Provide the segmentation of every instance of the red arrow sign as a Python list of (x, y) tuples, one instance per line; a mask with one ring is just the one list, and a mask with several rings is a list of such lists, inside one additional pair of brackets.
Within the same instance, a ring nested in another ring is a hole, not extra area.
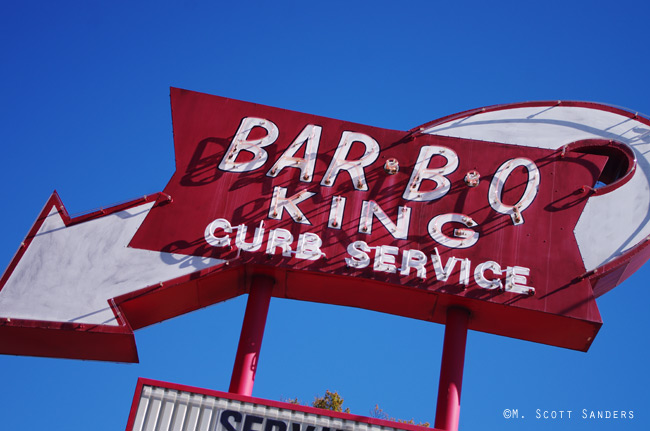
[(188, 257), (127, 248), (128, 243), (153, 205), (163, 205), (169, 201), (168, 196), (157, 194), (74, 219), (70, 218), (55, 191), (49, 200), (0, 282), (0, 309), (4, 317), (0, 323), (0, 347), (3, 353), (137, 362), (137, 355), (131, 327), (120, 311), (114, 298), (152, 285), (160, 287), (160, 282), (172, 279), (182, 283), (187, 275), (222, 262), (212, 259), (203, 259), (199, 263)]
[[(177, 170), (163, 193), (76, 220), (70, 220), (55, 194), (0, 282), (0, 349), (6, 353), (136, 361), (132, 330), (245, 293), (250, 276), (261, 272), (277, 279), (274, 296), (352, 306), (443, 323), (446, 307), (457, 304), (472, 310), (471, 329), (581, 350), (588, 349), (601, 324), (593, 289), (600, 294), (614, 287), (648, 258), (644, 239), (650, 232), (646, 213), (628, 208), (630, 199), (646, 200), (647, 174), (636, 161), (648, 122), (623, 111), (592, 104), (524, 104), (490, 108), (449, 117), (408, 132), (381, 129), (182, 90), (171, 89)], [(39, 344), (49, 332), (62, 338), (55, 346)]]

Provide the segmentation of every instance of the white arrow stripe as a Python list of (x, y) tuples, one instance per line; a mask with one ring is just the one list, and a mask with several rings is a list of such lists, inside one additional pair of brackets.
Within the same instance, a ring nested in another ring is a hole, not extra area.
[(594, 138), (615, 140), (629, 145), (636, 154), (638, 165), (633, 177), (627, 184), (607, 194), (590, 197), (575, 229), (576, 238), (586, 269), (592, 270), (619, 256), (645, 240), (650, 234), (649, 210), (650, 206), (650, 127), (642, 122), (617, 113), (585, 107), (542, 106), (514, 108), (484, 112), (452, 120), (426, 129), (423, 133), (497, 142), (539, 148), (558, 149), (567, 144), (580, 140)]
[(223, 260), (165, 253), (129, 248), (128, 244), (144, 220), (154, 203), (147, 203), (142, 205), (72, 226), (66, 227), (58, 212), (53, 208), (10, 276), (0, 293), (0, 317), (23, 319), (113, 325), (119, 324), (108, 304), (108, 299), (223, 263)]

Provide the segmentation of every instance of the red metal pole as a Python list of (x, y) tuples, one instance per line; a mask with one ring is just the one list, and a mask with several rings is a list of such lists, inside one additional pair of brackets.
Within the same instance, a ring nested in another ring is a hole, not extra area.
[(260, 353), (261, 347), (273, 286), (275, 282), (272, 278), (264, 276), (253, 276), (252, 280), (244, 318), (230, 384), (229, 393), (251, 396)]
[(442, 357), (435, 425), (436, 429), (448, 431), (458, 431), (461, 392), (469, 314), (468, 310), (456, 307), (447, 309), (447, 314)]

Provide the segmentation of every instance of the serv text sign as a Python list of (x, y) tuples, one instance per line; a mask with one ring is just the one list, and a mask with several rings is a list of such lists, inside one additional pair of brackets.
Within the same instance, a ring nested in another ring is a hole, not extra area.
[(281, 431), (422, 431), (427, 430), (436, 431), (431, 428), (331, 411), (298, 405), (179, 385), (140, 378), (138, 382), (127, 426), (127, 431), (155, 431), (159, 430), (172, 431)]

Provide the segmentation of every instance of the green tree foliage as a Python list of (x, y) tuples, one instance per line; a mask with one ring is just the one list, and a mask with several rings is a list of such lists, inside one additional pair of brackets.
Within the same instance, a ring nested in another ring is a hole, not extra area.
[[(351, 413), (349, 408), (343, 408), (344, 399), (335, 391), (326, 390), (325, 396), (316, 396), (311, 406), (332, 411), (338, 412)], [(423, 422), (417, 423), (412, 419), (408, 420), (392, 418), (377, 405), (374, 408), (370, 413), (370, 417), (401, 423), (426, 427), (430, 427), (430, 422)], [(299, 405), (304, 404), (297, 398), (286, 400), (286, 402)]]
[(392, 418), (377, 405), (376, 404), (374, 408), (371, 412), (370, 416), (374, 418), (386, 420), (401, 423), (414, 425), (426, 427), (430, 427), (430, 422), (425, 422), (415, 423), (414, 419), (407, 420)]
[(327, 389), (325, 395), (321, 397), (316, 397), (312, 404), (313, 407), (329, 410), (337, 412), (341, 412), (350, 413), (349, 407), (343, 410), (343, 405), (344, 399), (339, 395), (337, 391), (332, 392)]

